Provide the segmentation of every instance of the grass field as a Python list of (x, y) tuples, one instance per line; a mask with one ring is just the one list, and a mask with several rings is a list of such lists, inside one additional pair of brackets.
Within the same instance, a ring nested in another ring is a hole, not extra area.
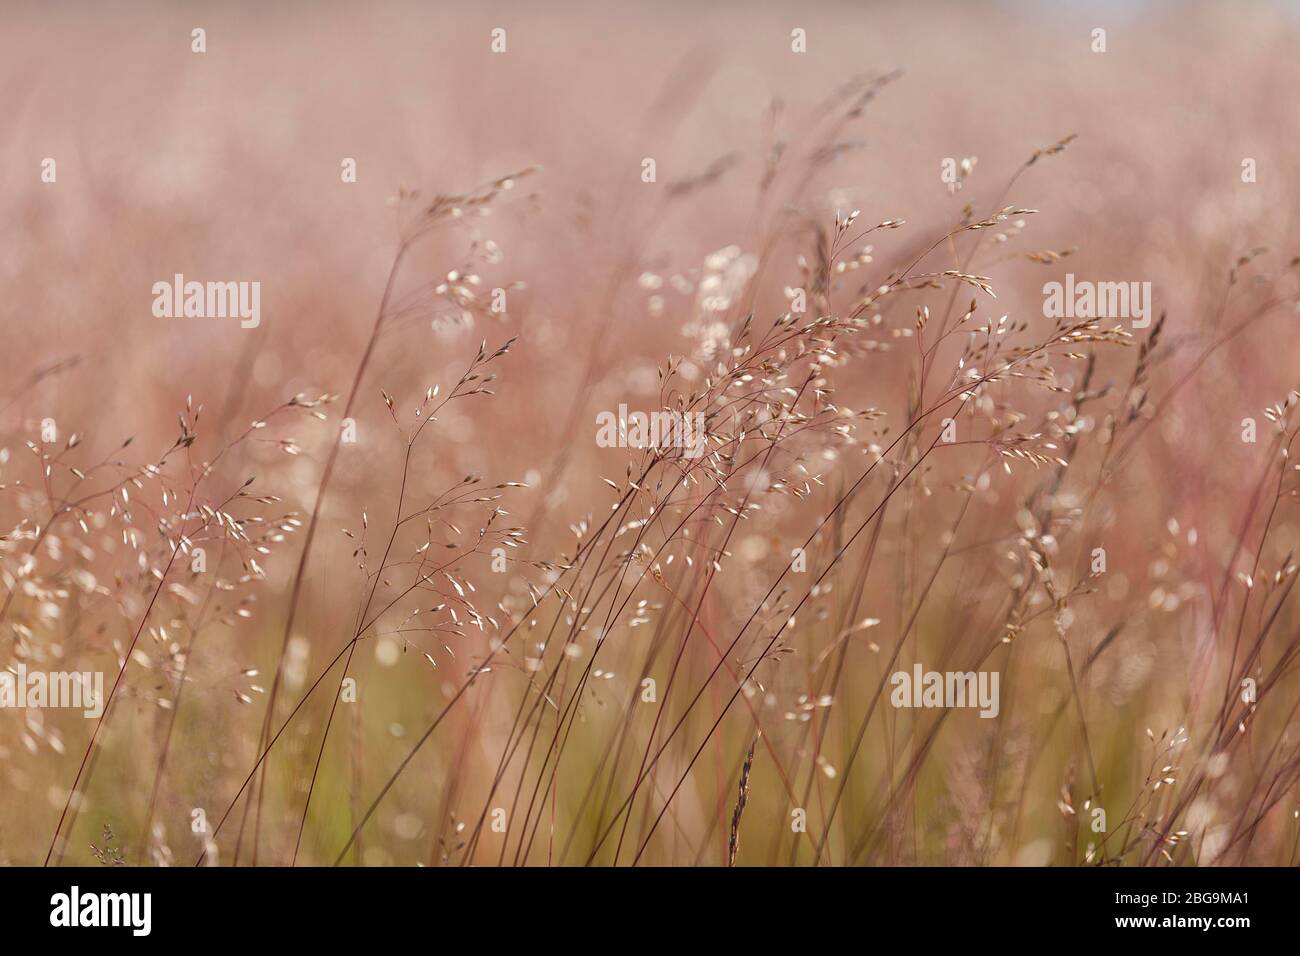
[(1293, 865), (1300, 842), (1300, 613), (1296, 609), (1300, 280), (1294, 154), (1300, 17), (1271, 4), (426, 4), (9, 4), (0, 36), (3, 334), (0, 362), (0, 652), (11, 675), (100, 674), (102, 710), (0, 699), (0, 864), (41, 865)]

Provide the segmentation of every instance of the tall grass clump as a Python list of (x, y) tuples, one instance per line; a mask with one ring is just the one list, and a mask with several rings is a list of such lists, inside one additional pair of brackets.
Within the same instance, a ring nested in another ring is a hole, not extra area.
[[(1040, 288), (1079, 253), (1072, 242), (1031, 242), (1076, 136), (1040, 146), (1002, 173), (965, 161), (944, 220), (890, 208), (890, 183), (871, 183), (870, 214), (832, 197), (861, 194), (850, 162), (893, 73), (858, 76), (794, 119), (774, 103), (758, 157), (725, 151), (641, 201), (618, 194), (618, 234), (590, 261), (557, 276), (526, 251), (565, 241), (535, 228), (550, 173), (532, 168), (447, 196), (400, 192), (390, 267), (331, 384), (282, 397), (253, 422), (214, 421), (197, 398), (185, 398), (170, 443), (133, 441), (107, 420), (64, 436), (30, 415), (9, 421), (1, 461), (0, 616), (11, 665), (106, 672), (105, 711), (92, 723), (31, 709), (5, 740), (4, 759), (39, 784), (29, 835), (4, 850), (6, 862), (156, 865), (1145, 865), (1294, 864), (1299, 839), (1295, 521), (1298, 382), (1262, 408), (1248, 496), (1219, 501), (1216, 521), (1159, 492), (1214, 460), (1185, 411), (1189, 392), (1246, 342), (1264, 350), (1298, 300), (1295, 260), (1257, 248), (1206, 269), (1203, 294), (1139, 327), (1123, 319), (1045, 317)], [(997, 712), (897, 705), (894, 678), (915, 671), (997, 673)], [(641, 410), (703, 422), (702, 447), (637, 442), (622, 421), (618, 448), (595, 441), (592, 415), (639, 402)], [(680, 226), (717, 191), (745, 199), (726, 246), (688, 241)], [(19, 384), (3, 415), (82, 366), (55, 361)], [(1235, 421), (1214, 424), (1216, 449), (1235, 440)], [(139, 406), (140, 428), (156, 432), (162, 412)], [(589, 311), (585, 339), (559, 331)]]

